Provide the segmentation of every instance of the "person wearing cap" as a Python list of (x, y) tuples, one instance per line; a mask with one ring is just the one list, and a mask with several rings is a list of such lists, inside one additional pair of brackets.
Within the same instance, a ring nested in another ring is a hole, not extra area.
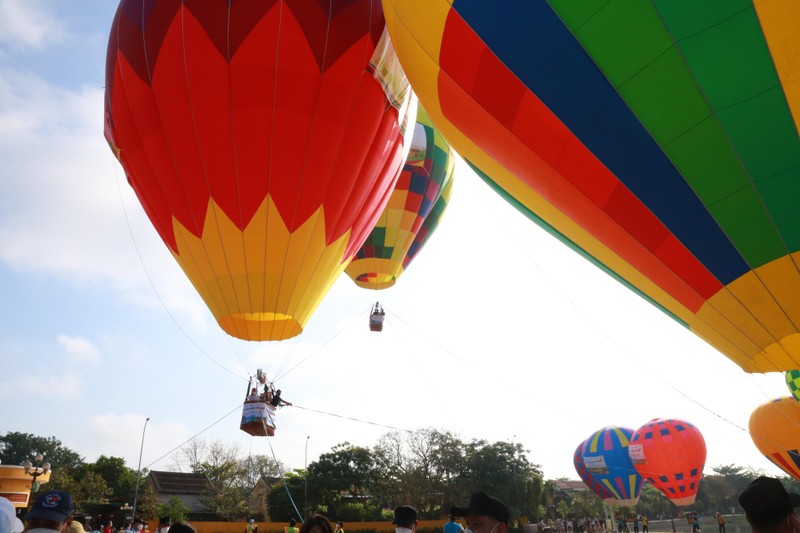
[(0, 533), (22, 533), (24, 526), (21, 520), (17, 517), (15, 508), (11, 501), (4, 497), (0, 497)]
[(171, 517), (167, 516), (159, 517), (159, 523), (157, 533), (167, 533), (171, 525)]
[(794, 513), (794, 507), (800, 506), (800, 494), (787, 492), (778, 479), (762, 476), (749, 484), (739, 496), (738, 501), (745, 511), (745, 516), (754, 533), (793, 533), (800, 532), (800, 521)]
[(402, 505), (395, 508), (394, 513), (393, 523), (396, 533), (413, 533), (416, 529), (418, 524), (417, 513), (416, 509), (409, 505)]
[(463, 526), (459, 523), (455, 521), (454, 515), (450, 514), (448, 522), (443, 526), (443, 533), (460, 533), (464, 530)]
[(470, 533), (507, 533), (508, 529), (509, 515), (508, 509), (502, 501), (483, 492), (476, 492), (471, 496), (468, 507), (452, 507), (450, 514), (457, 516), (462, 516), (466, 517), (466, 530)]
[(75, 510), (74, 501), (69, 493), (57, 490), (51, 490), (40, 495), (24, 518), (26, 523), (26, 531), (30, 533), (51, 533), (55, 531), (66, 533), (72, 521), (72, 516)]

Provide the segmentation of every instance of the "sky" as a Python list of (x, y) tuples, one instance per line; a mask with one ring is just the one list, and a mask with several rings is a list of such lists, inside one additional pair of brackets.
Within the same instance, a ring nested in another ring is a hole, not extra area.
[[(394, 287), (378, 292), (360, 289), (343, 273), (298, 338), (280, 343), (249, 343), (224, 334), (151, 226), (103, 137), (103, 93), (106, 45), (116, 0), (0, 0), (0, 404), (0, 433), (16, 431), (56, 437), (91, 462), (100, 455), (124, 457), (129, 466), (158, 470), (173, 468), (173, 451), (193, 436), (237, 445), (242, 454), (274, 455), (290, 469), (303, 467), (342, 442), (372, 447), (388, 431), (430, 428), (451, 432), (462, 438), (521, 443), (547, 478), (577, 478), (571, 459), (576, 446), (595, 431), (610, 424), (636, 429), (653, 418), (680, 418), (695, 424), (704, 435), (708, 451), (705, 472), (729, 463), (782, 475), (755, 447), (746, 430), (751, 411), (771, 398), (789, 395), (782, 374), (750, 375), (667, 316), (554, 239), (495, 194), (461, 162), (456, 169), (453, 197), (436, 233)], [(295, 406), (280, 409), (275, 438), (253, 438), (237, 429), (248, 376), (262, 367)], [(368, 330), (368, 310), (379, 299), (388, 313), (383, 333)]]

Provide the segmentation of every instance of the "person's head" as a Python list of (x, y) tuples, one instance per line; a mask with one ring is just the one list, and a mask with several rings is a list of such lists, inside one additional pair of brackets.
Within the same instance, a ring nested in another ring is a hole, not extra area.
[(192, 526), (185, 522), (176, 522), (171, 525), (169, 529), (169, 533), (197, 533), (195, 529)]
[(333, 529), (327, 518), (322, 515), (314, 513), (305, 520), (300, 528), (299, 533), (333, 533)]
[(24, 526), (20, 519), (16, 515), (16, 510), (11, 501), (4, 497), (0, 497), (0, 533), (22, 533)]
[(415, 530), (417, 526), (417, 512), (415, 508), (409, 505), (402, 505), (394, 509), (393, 523), (397, 531), (397, 529)]
[(451, 514), (450, 513), (449, 517), (448, 517), (450, 522), (454, 522), (455, 520), (455, 516)]
[(132, 524), (132, 529), (135, 531), (142, 531), (144, 528), (144, 523), (143, 521), (139, 519), (135, 519)]
[(250, 524), (253, 524), (254, 522), (254, 518), (250, 518), (249, 521)]
[(169, 528), (171, 524), (171, 517), (167, 516), (163, 516), (159, 518), (158, 533), (167, 533)]
[(27, 529), (41, 528), (50, 529), (57, 531), (66, 531), (72, 520), (72, 515), (76, 509), (71, 495), (63, 491), (56, 490), (52, 490), (44, 493), (39, 496), (25, 517), (27, 523)]
[(289, 527), (294, 527), (296, 524), (296, 520), (293, 518), (292, 517), (289, 521)]
[(800, 523), (793, 512), (793, 508), (800, 505), (800, 495), (793, 493), (788, 493), (778, 479), (761, 476), (749, 484), (739, 496), (738, 501), (745, 511), (745, 516), (753, 531), (766, 532), (775, 532), (784, 531), (788, 533), (800, 528)]
[(502, 501), (483, 492), (476, 492), (471, 497), (467, 507), (452, 507), (451, 514), (455, 516), (462, 516), (466, 517), (467, 529), (473, 533), (506, 533), (508, 528), (509, 516), (509, 512), (506, 506)]

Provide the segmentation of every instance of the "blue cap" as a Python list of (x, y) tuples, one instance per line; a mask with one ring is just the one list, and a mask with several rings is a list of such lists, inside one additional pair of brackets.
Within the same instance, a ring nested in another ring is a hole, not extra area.
[(73, 498), (67, 492), (56, 490), (48, 491), (39, 496), (25, 517), (25, 520), (40, 519), (50, 520), (56, 522), (62, 522), (72, 515), (75, 509)]

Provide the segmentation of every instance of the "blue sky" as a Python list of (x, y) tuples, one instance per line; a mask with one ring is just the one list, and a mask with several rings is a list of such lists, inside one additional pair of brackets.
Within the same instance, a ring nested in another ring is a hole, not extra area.
[[(0, 0), (0, 249), (0, 400), (4, 405), (0, 430), (54, 435), (92, 461), (100, 454), (122, 456), (135, 467), (144, 420), (150, 416), (142, 464), (169, 469), (170, 459), (155, 460), (235, 409), (244, 395), (247, 375), (263, 367), (298, 407), (280, 411), (278, 436), (269, 443), (288, 467), (302, 468), (308, 435), (308, 462), (343, 441), (370, 446), (391, 427), (448, 429), (465, 438), (523, 442), (547, 477), (576, 477), (570, 460), (577, 443), (605, 425), (640, 426), (653, 417), (681, 417), (700, 427), (709, 449), (707, 468), (732, 463), (778, 473), (759, 453), (744, 430), (751, 411), (769, 398), (788, 394), (781, 375), (750, 376), (663, 314), (551, 238), (498, 197), (463, 165), (458, 166), (453, 199), (438, 231), (394, 288), (378, 293), (358, 289), (345, 275), (338, 281), (299, 338), (282, 343), (245, 343), (222, 333), (149, 224), (103, 138), (103, 93), (106, 41), (116, 1)], [(238, 430), (238, 411), (202, 434), (238, 445), (243, 453), (272, 453), (266, 439), (253, 439)], [(378, 298), (387, 306), (387, 326), (381, 335), (367, 331), (367, 309)]]

